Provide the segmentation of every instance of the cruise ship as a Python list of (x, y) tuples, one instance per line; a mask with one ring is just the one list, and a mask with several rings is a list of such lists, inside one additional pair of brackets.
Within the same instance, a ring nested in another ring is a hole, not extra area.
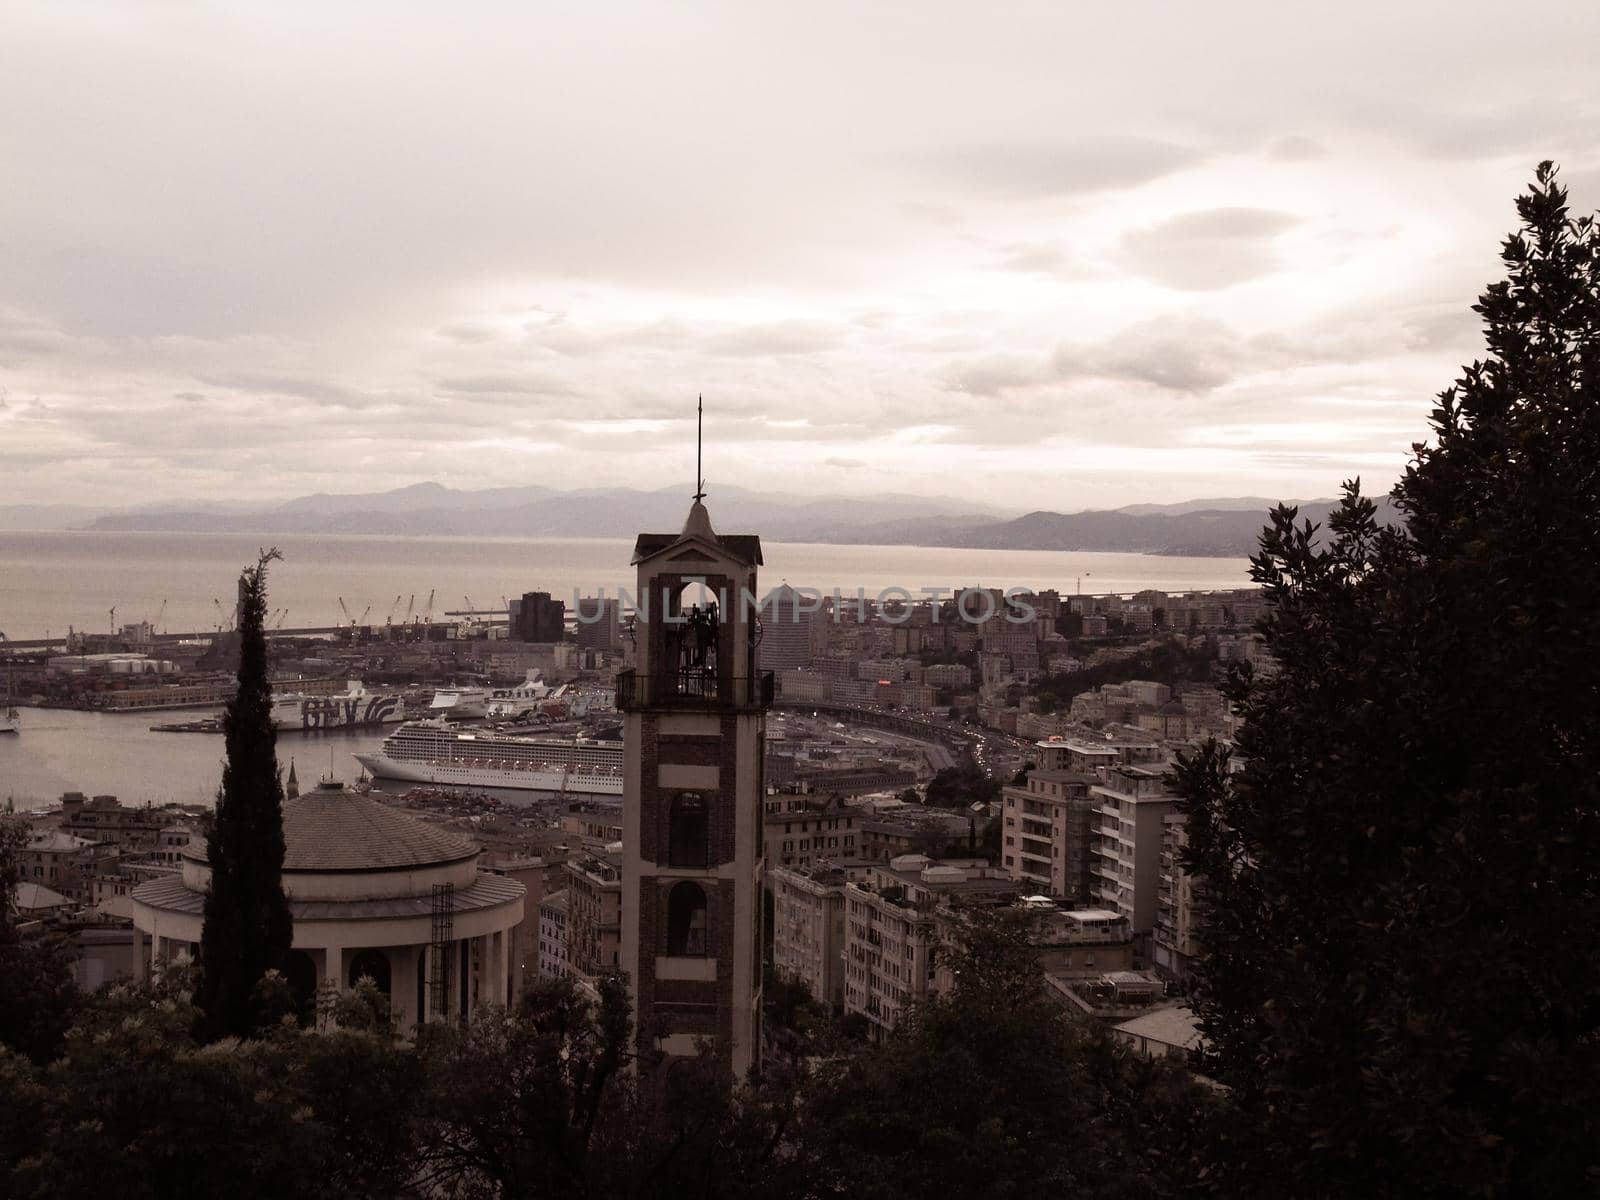
[(464, 731), (450, 727), (441, 719), (408, 722), (387, 737), (378, 752), (355, 755), (374, 777), (480, 788), (514, 789), (574, 796), (621, 796), (623, 789), (623, 744), (579, 738), (526, 737), (483, 731)]
[(404, 720), (403, 696), (398, 692), (369, 692), (360, 681), (349, 681), (346, 693), (329, 695), (284, 694), (274, 696), (271, 713), (274, 726), (281, 731), (313, 731), (394, 723)]
[(453, 720), (479, 719), (486, 716), (491, 698), (490, 689), (483, 687), (452, 687), (436, 690), (429, 711), (431, 716)]

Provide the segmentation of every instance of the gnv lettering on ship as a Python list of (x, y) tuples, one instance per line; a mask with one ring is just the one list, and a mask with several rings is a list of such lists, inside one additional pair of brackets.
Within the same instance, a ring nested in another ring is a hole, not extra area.
[(330, 698), (304, 701), (302, 705), (302, 728), (306, 731), (341, 727), (358, 724), (357, 711), (363, 713), (359, 723), (365, 724), (380, 723), (395, 710), (396, 701), (395, 697), (377, 697), (368, 701), (363, 711), (359, 699)]

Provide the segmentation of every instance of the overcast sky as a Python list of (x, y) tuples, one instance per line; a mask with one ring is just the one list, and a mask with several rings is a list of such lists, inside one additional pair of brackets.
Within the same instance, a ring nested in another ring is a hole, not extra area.
[(0, 17), (0, 503), (276, 497), (417, 483), (664, 486), (692, 476), (694, 395), (706, 393), (709, 480), (793, 491), (970, 493), (996, 504), (1066, 509), (1233, 494), (1327, 496), (1351, 473), (1387, 488), (1441, 390), (1481, 344), (1470, 303), (1499, 270), (1497, 247), (1536, 161), (1556, 158), (1577, 208), (1600, 208), (1600, 4), (1559, 4), (829, 3), (217, 3), (6, 0)]

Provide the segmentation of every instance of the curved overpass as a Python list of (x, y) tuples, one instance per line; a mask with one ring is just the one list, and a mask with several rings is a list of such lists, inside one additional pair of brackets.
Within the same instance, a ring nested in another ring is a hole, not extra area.
[(973, 749), (984, 742), (984, 735), (950, 723), (930, 720), (902, 713), (888, 712), (875, 707), (832, 701), (785, 700), (780, 697), (773, 702), (773, 709), (830, 716), (845, 723), (879, 728), (918, 740), (944, 746), (955, 759), (973, 758)]

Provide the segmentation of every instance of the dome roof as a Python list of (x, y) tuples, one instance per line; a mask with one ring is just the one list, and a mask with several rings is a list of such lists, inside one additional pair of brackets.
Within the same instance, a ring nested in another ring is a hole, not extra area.
[[(283, 867), (284, 872), (349, 872), (390, 871), (458, 862), (478, 855), (477, 844), (338, 785), (325, 783), (299, 796), (285, 801), (282, 808), (286, 852)], [(186, 857), (206, 862), (207, 854), (204, 839), (195, 839), (184, 851)]]

